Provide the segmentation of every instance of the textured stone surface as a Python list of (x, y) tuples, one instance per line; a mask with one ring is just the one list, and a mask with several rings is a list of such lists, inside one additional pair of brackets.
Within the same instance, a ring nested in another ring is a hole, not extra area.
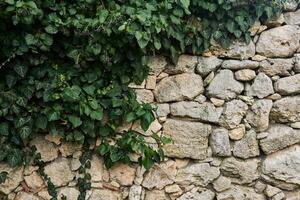
[(207, 89), (207, 92), (209, 96), (216, 97), (222, 99), (226, 99), (226, 100), (234, 98), (244, 90), (244, 88), (243, 84), (235, 80), (234, 77), (233, 72), (229, 70), (225, 69), (226, 70), (221, 70), (215, 77), (210, 84)]
[(260, 175), (258, 171), (260, 162), (258, 159), (252, 159), (242, 160), (231, 157), (223, 160), (221, 167), (221, 172), (226, 176), (230, 177), (230, 178), (233, 183), (242, 184), (247, 184), (251, 183), (259, 178)]
[(289, 183), (294, 184), (299, 186), (300, 184), (300, 172), (299, 174), (300, 168), (300, 148), (299, 144), (294, 146), (290, 147), (267, 156), (267, 157), (264, 161), (262, 167), (262, 172), (267, 176), (274, 179), (275, 181), (272, 181), (274, 185), (282, 189), (282, 185), (277, 182), (276, 183), (276, 180), (283, 181), (287, 183)]
[(215, 196), (215, 193), (209, 190), (207, 190), (205, 191), (200, 193), (198, 192), (188, 192), (179, 197), (177, 200), (213, 200)]
[(58, 150), (54, 145), (54, 144), (44, 139), (43, 136), (38, 136), (34, 138), (30, 143), (31, 146), (35, 146), (37, 150), (37, 153), (40, 153), (42, 161), (47, 162), (51, 161), (57, 158), (58, 156)]
[(259, 62), (248, 60), (225, 60), (222, 64), (222, 68), (233, 70), (250, 69), (255, 69), (259, 67)]
[(274, 85), (275, 91), (282, 95), (300, 94), (300, 74), (296, 74), (298, 75), (291, 76), (284, 78), (279, 79)]
[(20, 191), (22, 192), (19, 192), (16, 196), (14, 200), (43, 200), (37, 196), (34, 195), (29, 193), (24, 192)]
[(276, 59), (271, 59), (265, 60), (260, 63), (260, 66), (259, 71), (271, 77), (274, 76), (278, 75), (281, 76), (289, 76), (292, 69), (294, 65), (294, 61), (292, 58), (288, 59), (282, 59), (278, 58)]
[(191, 122), (168, 119), (164, 125), (164, 134), (172, 138), (173, 142), (172, 144), (169, 144), (164, 147), (166, 155), (172, 157), (184, 158), (203, 159), (206, 157), (206, 153), (208, 146), (208, 137), (211, 132), (211, 126), (209, 125), (197, 122)]
[(194, 71), (194, 70), (197, 64), (198, 64), (198, 60), (197, 56), (185, 55), (181, 55), (180, 57), (179, 55), (178, 61), (175, 66), (173, 65), (168, 65), (165, 71), (166, 73), (171, 74), (189, 73), (195, 72)]
[(176, 182), (179, 184), (192, 184), (202, 186), (206, 186), (210, 183), (214, 181), (220, 174), (220, 173), (219, 169), (215, 167), (211, 167), (208, 163), (198, 163), (185, 167), (187, 168), (179, 169), (176, 178)]
[(254, 56), (255, 54), (255, 46), (253, 42), (254, 41), (250, 41), (249, 45), (244, 42), (237, 41), (233, 41), (228, 49), (225, 50), (221, 55), (225, 57), (237, 59), (241, 59), (242, 60), (250, 58)]
[(135, 92), (137, 96), (137, 101), (143, 103), (152, 103), (154, 100), (154, 96), (152, 92), (152, 91), (144, 89), (136, 89)]
[(261, 132), (267, 130), (269, 125), (269, 115), (273, 104), (271, 100), (268, 100), (262, 99), (254, 102), (254, 103), (251, 107), (250, 111), (247, 113), (246, 118), (249, 124), (253, 127), (254, 127), (257, 132)]
[(207, 76), (210, 72), (214, 71), (221, 65), (223, 61), (220, 59), (214, 56), (210, 56), (212, 57), (199, 57), (198, 60), (198, 64), (196, 68), (196, 73), (200, 74), (203, 77)]
[(109, 200), (107, 199), (116, 200), (121, 200), (122, 198), (120, 193), (119, 192), (106, 189), (94, 189), (93, 188), (92, 193), (89, 199), (90, 200)]
[(159, 83), (154, 91), (155, 97), (158, 102), (168, 102), (173, 101), (190, 100), (194, 98), (203, 92), (203, 83), (202, 79), (199, 75), (184, 73), (186, 74), (182, 74), (168, 77), (159, 82)]
[(57, 193), (59, 198), (60, 197), (63, 195), (68, 199), (66, 200), (77, 199), (80, 193), (78, 189), (70, 187), (62, 187), (64, 188), (60, 188)]
[(231, 188), (231, 181), (230, 179), (223, 176), (221, 176), (213, 182), (213, 187), (217, 192), (221, 192)]
[(125, 164), (120, 164), (113, 166), (110, 170), (110, 177), (111, 179), (116, 181), (121, 185), (128, 186), (132, 185), (134, 180), (135, 176), (136, 169), (132, 167)]
[(256, 74), (254, 70), (247, 69), (243, 69), (243, 70), (236, 71), (235, 74), (235, 78), (240, 81), (249, 81), (255, 78)]
[(290, 25), (300, 25), (300, 9), (299, 9), (295, 12), (289, 12), (284, 14), (284, 18), (286, 23)]
[(228, 130), (219, 128), (221, 129), (215, 129), (210, 136), (210, 144), (213, 154), (217, 156), (230, 156), (231, 154), (231, 149), (230, 145), (229, 140)]
[(165, 68), (168, 63), (167, 62), (165, 57), (161, 56), (151, 56), (149, 60), (148, 67), (149, 65), (149, 70), (151, 75), (155, 75), (158, 76)]
[(6, 194), (8, 194), (18, 187), (19, 185), (23, 180), (23, 167), (14, 168), (14, 169), (9, 167), (8, 165), (4, 164), (0, 164), (0, 172), (6, 172), (8, 173), (6, 181), (4, 183), (0, 184), (0, 191)]
[(295, 122), (300, 121), (300, 96), (295, 96), (291, 97), (286, 97), (279, 100), (275, 101), (270, 113), (271, 117), (271, 119), (275, 120), (277, 122)]
[(183, 101), (185, 102), (179, 102), (171, 104), (170, 105), (171, 115), (176, 116), (185, 117), (189, 117), (201, 120), (202, 121), (207, 122), (218, 123), (218, 122), (223, 110), (222, 108), (216, 108), (213, 104), (209, 103), (204, 103), (200, 104), (196, 102), (189, 102)]
[(259, 98), (263, 98), (269, 95), (274, 93), (274, 91), (272, 81), (268, 76), (263, 73), (259, 73), (254, 80), (254, 81), (249, 90), (248, 93), (249, 96), (255, 96)]
[(235, 185), (231, 189), (218, 194), (217, 196), (217, 200), (266, 200), (266, 199), (263, 194), (257, 194), (253, 189), (249, 187), (246, 187)]
[(259, 155), (259, 148), (258, 143), (256, 139), (256, 135), (255, 131), (251, 130), (250, 132), (249, 130), (241, 140), (235, 142), (233, 148), (233, 155), (237, 157), (246, 159), (247, 158), (254, 157)]
[(260, 54), (264, 56), (271, 57), (286, 57), (290, 56), (295, 52), (296, 52), (299, 47), (299, 38), (300, 36), (299, 27), (291, 25), (286, 25), (284, 26), (275, 28), (265, 31), (261, 34), (256, 46), (256, 51)]
[(168, 200), (168, 198), (165, 192), (160, 190), (150, 190), (152, 191), (147, 191), (145, 196), (145, 200)]
[(285, 148), (289, 146), (300, 142), (300, 130), (296, 129), (292, 129), (291, 127), (281, 124), (273, 124), (275, 125), (271, 125), (267, 132), (269, 133), (267, 137), (261, 140), (260, 139), (260, 143), (261, 149), (265, 152), (263, 153), (269, 154), (280, 150)]

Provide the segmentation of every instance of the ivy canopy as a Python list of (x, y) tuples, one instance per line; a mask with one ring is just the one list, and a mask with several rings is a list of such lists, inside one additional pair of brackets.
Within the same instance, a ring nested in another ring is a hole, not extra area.
[[(0, 5), (0, 159), (14, 167), (30, 160), (28, 143), (36, 133), (60, 134), (64, 141), (76, 142), (89, 145), (95, 144), (96, 138), (100, 138), (101, 144), (95, 147), (95, 151), (103, 157), (108, 168), (118, 161), (129, 163), (129, 153), (140, 153), (139, 162), (147, 168), (164, 157), (161, 148), (155, 150), (146, 144), (142, 136), (131, 130), (120, 135), (116, 134), (116, 129), (122, 124), (140, 120), (141, 127), (145, 130), (154, 119), (151, 105), (137, 103), (135, 93), (127, 87), (130, 82), (142, 82), (148, 72), (147, 63), (149, 55), (160, 54), (168, 55), (174, 62), (182, 52), (197, 54), (208, 48), (213, 38), (224, 47), (228, 47), (231, 37), (250, 41), (248, 30), (257, 18), (265, 21), (280, 12), (280, 7), (275, 1), (267, 0), (242, 1), (241, 6), (239, 1), (213, 0), (75, 0), (68, 1), (51, 0), (1, 0)], [(153, 135), (160, 146), (168, 141), (168, 139)]]

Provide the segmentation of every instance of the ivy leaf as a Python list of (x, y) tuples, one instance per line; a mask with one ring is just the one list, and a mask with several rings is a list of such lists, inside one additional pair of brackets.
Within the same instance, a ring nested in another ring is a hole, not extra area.
[(97, 146), (95, 150), (97, 151), (95, 152), (102, 156), (104, 156), (109, 150), (109, 148), (107, 144), (102, 143), (103, 144), (99, 144), (101, 145)]
[(75, 131), (74, 134), (74, 140), (78, 142), (80, 141), (84, 141), (85, 136), (79, 131)]
[(41, 115), (37, 117), (35, 121), (35, 126), (40, 129), (44, 129), (42, 130), (46, 129), (48, 121), (46, 116), (42, 115)]
[(103, 117), (103, 111), (101, 110), (96, 110), (98, 111), (93, 111), (90, 113), (90, 117), (95, 120), (101, 121)]
[(59, 31), (58, 30), (55, 26), (51, 25), (47, 25), (49, 26), (45, 27), (45, 31), (50, 34), (55, 34)]
[(69, 122), (71, 122), (74, 128), (75, 128), (81, 125), (82, 123), (81, 119), (78, 117), (73, 115), (69, 115), (68, 118)]
[(6, 77), (6, 84), (7, 84), (9, 88), (11, 88), (15, 85), (17, 81), (17, 77), (12, 75), (8, 75), (4, 76)]
[(5, 0), (5, 2), (11, 5), (14, 5), (15, 1), (13, 0)]
[(7, 122), (3, 122), (1, 123), (0, 124), (0, 135), (7, 136), (9, 135), (9, 124)]
[(125, 116), (125, 122), (128, 123), (132, 122), (136, 117), (135, 113), (133, 112), (129, 112), (131, 113), (127, 113)]
[(0, 172), (0, 184), (6, 183), (5, 182), (7, 178), (8, 173), (6, 172)]
[(23, 127), (19, 130), (19, 134), (22, 139), (25, 140), (26, 139), (30, 136), (31, 132), (31, 128), (29, 126), (25, 126)]
[(185, 9), (189, 9), (188, 8), (190, 4), (190, 0), (180, 0), (181, 3)]
[(15, 65), (14, 67), (14, 71), (23, 78), (24, 78), (28, 70), (27, 66), (21, 65)]
[(8, 163), (10, 167), (15, 167), (21, 164), (22, 160), (22, 155), (21, 151), (16, 149), (12, 149), (8, 155), (7, 156), (7, 163)]
[(145, 157), (142, 161), (142, 165), (144, 166), (146, 170), (148, 170), (154, 165), (154, 161), (149, 157)]

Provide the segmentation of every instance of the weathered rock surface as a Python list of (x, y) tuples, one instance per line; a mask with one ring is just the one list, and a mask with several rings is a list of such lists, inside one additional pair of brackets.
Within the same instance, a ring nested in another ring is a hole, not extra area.
[(220, 59), (214, 56), (210, 56), (212, 57), (199, 57), (198, 60), (198, 64), (196, 68), (196, 73), (200, 74), (202, 77), (206, 77), (210, 72), (214, 71), (221, 65), (223, 61)]
[(221, 192), (231, 188), (231, 181), (230, 179), (223, 176), (221, 176), (213, 182), (213, 187), (217, 192)]
[(191, 122), (168, 119), (164, 125), (164, 129), (163, 133), (167, 136), (171, 137), (174, 143), (169, 144), (164, 147), (166, 155), (172, 157), (185, 158), (202, 159), (206, 158), (206, 153), (208, 146), (208, 137), (212, 130), (210, 125), (205, 124), (197, 122)]
[(217, 196), (217, 200), (266, 200), (266, 199), (263, 194), (258, 194), (251, 188), (242, 186), (234, 185), (231, 189), (218, 194)]
[(255, 69), (259, 67), (259, 62), (255, 61), (247, 60), (225, 60), (222, 64), (222, 68), (227, 69), (233, 70), (250, 69)]
[(116, 200), (121, 200), (122, 198), (120, 193), (118, 192), (106, 189), (93, 189), (90, 197), (89, 200), (109, 200), (107, 199)]
[(215, 77), (210, 84), (207, 89), (207, 92), (209, 96), (216, 97), (222, 99), (226, 99), (226, 100), (234, 98), (244, 90), (244, 88), (243, 84), (235, 80), (234, 77), (233, 72), (229, 70), (225, 69), (226, 70), (221, 70)]
[(290, 184), (299, 186), (300, 184), (300, 172), (299, 174), (300, 168), (300, 147), (299, 145), (295, 145), (291, 147), (290, 147), (267, 156), (263, 163), (262, 167), (262, 171), (265, 176), (270, 177), (269, 181), (273, 183), (274, 185), (275, 186), (284, 189), (286, 188), (286, 185), (282, 185), (279, 181), (283, 181)]
[(151, 56), (149, 60), (148, 67), (149, 65), (149, 70), (151, 75), (155, 75), (158, 76), (165, 68), (168, 63), (167, 62), (165, 57), (161, 56)]
[(134, 185), (130, 187), (129, 195), (128, 200), (141, 200), (142, 188), (142, 186)]
[(233, 41), (229, 47), (229, 48), (225, 50), (225, 51), (221, 53), (222, 56), (230, 58), (238, 59), (243, 60), (248, 59), (254, 56), (255, 54), (255, 46), (253, 42), (254, 41), (250, 41), (249, 45), (244, 42), (237, 41)]
[(294, 59), (291, 58), (287, 59), (282, 59), (278, 58), (276, 59), (271, 59), (265, 60), (260, 63), (260, 66), (259, 71), (271, 77), (274, 76), (278, 75), (281, 76), (289, 76), (292, 69), (294, 65)]
[(40, 189), (44, 184), (44, 182), (42, 178), (38, 173), (34, 171), (31, 175), (27, 176), (24, 177), (25, 182), (28, 187), (34, 190)]
[(259, 98), (263, 98), (269, 95), (274, 93), (274, 91), (272, 81), (268, 76), (263, 73), (259, 73), (254, 80), (254, 82), (251, 86), (248, 92), (248, 95), (251, 96), (256, 96)]
[(202, 79), (199, 75), (193, 74), (183, 73), (185, 74), (181, 74), (173, 76), (168, 77), (161, 80), (154, 91), (154, 93), (155, 97), (158, 102), (169, 102), (174, 101), (191, 100), (203, 92), (204, 88), (203, 87), (203, 83)]
[(247, 184), (251, 183), (259, 178), (260, 175), (258, 169), (259, 171), (260, 160), (255, 158), (253, 159), (242, 160), (231, 157), (223, 160), (221, 167), (221, 172), (226, 176), (230, 177), (230, 178), (233, 183), (242, 184)]
[(260, 141), (260, 145), (265, 154), (269, 154), (280, 150), (292, 145), (300, 142), (300, 130), (298, 129), (292, 129), (291, 127), (281, 124), (275, 124), (271, 126), (270, 127), (267, 132), (269, 133), (267, 137), (261, 140)]
[(248, 131), (242, 139), (238, 141), (235, 141), (233, 148), (233, 155), (237, 157), (246, 159), (249, 158), (254, 157), (259, 155), (259, 148), (258, 143), (256, 139), (256, 135), (255, 131), (251, 130), (249, 131)]
[(91, 168), (86, 171), (90, 174), (91, 174), (91, 181), (94, 182), (99, 182), (105, 180), (107, 180), (109, 176), (108, 172), (105, 167), (104, 164), (103, 160), (98, 157), (95, 155), (93, 155), (91, 162)]
[(146, 191), (145, 200), (169, 200), (169, 199), (166, 194), (163, 190), (152, 190), (150, 191)]
[(45, 140), (43, 136), (36, 136), (30, 143), (31, 146), (35, 146), (37, 150), (37, 153), (40, 153), (42, 161), (47, 162), (51, 161), (57, 158), (58, 156), (58, 150), (54, 145), (54, 144), (46, 140)]
[(295, 122), (300, 121), (300, 96), (293, 96), (289, 97), (286, 97), (281, 99), (274, 102), (270, 115), (271, 119), (277, 122)]
[(180, 102), (174, 103), (170, 105), (171, 115), (176, 116), (185, 117), (189, 117), (201, 120), (202, 121), (207, 122), (218, 123), (218, 122), (223, 110), (222, 108), (217, 108), (212, 104), (207, 102), (200, 104), (196, 102), (192, 102), (182, 101), (184, 102)]
[(273, 104), (271, 100), (268, 100), (262, 99), (254, 102), (255, 103), (251, 106), (251, 110), (247, 113), (246, 118), (249, 124), (253, 127), (254, 127), (257, 132), (261, 132), (267, 130), (269, 125), (269, 115)]
[(137, 101), (143, 103), (152, 103), (154, 100), (154, 96), (151, 90), (141, 89), (136, 89), (135, 92), (137, 97)]
[(198, 192), (188, 192), (184, 194), (178, 198), (176, 199), (179, 200), (213, 200), (215, 196), (215, 193), (209, 190), (207, 190), (200, 193)]
[(78, 189), (70, 187), (64, 187), (59, 189), (57, 195), (58, 193), (58, 197), (60, 197), (64, 196), (68, 199), (66, 200), (77, 199), (80, 193)]
[(207, 163), (197, 163), (188, 166), (186, 167), (187, 168), (179, 169), (176, 177), (176, 181), (178, 184), (182, 184), (184, 185), (189, 184), (193, 184), (199, 186), (206, 186), (210, 183), (214, 181), (220, 174), (220, 170), (216, 167), (212, 167)]
[(246, 69), (241, 69), (243, 70), (236, 71), (235, 74), (235, 78), (240, 81), (249, 81), (255, 78), (256, 74), (254, 70)]
[(185, 55), (180, 55), (178, 59), (178, 61), (176, 65), (167, 65), (165, 72), (169, 74), (175, 74), (186, 73), (190, 73), (194, 72), (194, 70), (197, 64), (198, 64), (198, 60), (197, 56)]
[(43, 200), (37, 196), (36, 196), (32, 194), (21, 191), (21, 192), (18, 193), (14, 199), (15, 200)]
[(214, 155), (219, 156), (224, 156), (224, 157), (232, 155), (231, 154), (231, 149), (230, 145), (229, 140), (228, 130), (221, 128), (217, 129), (215, 129), (210, 136), (210, 146)]
[(300, 36), (299, 27), (292, 25), (286, 25), (284, 26), (275, 28), (265, 31), (261, 34), (259, 39), (256, 45), (256, 52), (264, 56), (272, 58), (273, 57), (288, 57), (295, 53), (299, 47), (299, 40)]
[(110, 177), (111, 179), (116, 181), (117, 182), (121, 185), (125, 186), (129, 186), (132, 185), (134, 180), (135, 176), (136, 169), (133, 167), (129, 166), (125, 164), (120, 164), (113, 166), (110, 170)]
[(225, 106), (223, 113), (220, 120), (220, 124), (225, 127), (231, 129), (236, 127), (240, 124), (243, 117), (246, 113), (248, 109), (248, 108), (247, 104), (240, 100), (233, 100), (226, 103)]
[(57, 159), (46, 166), (44, 172), (48, 175), (52, 182), (56, 187), (64, 186), (68, 184), (71, 180), (72, 181), (75, 176), (75, 174), (71, 171), (70, 164), (69, 160), (65, 158), (59, 158)]
[(282, 78), (277, 81), (274, 85), (275, 91), (282, 95), (300, 94), (300, 74), (295, 74), (297, 75), (286, 77), (287, 78)]
[(300, 9), (299, 9), (295, 12), (289, 12), (284, 14), (284, 18), (286, 23), (290, 25), (300, 25)]
[(6, 194), (8, 194), (18, 187), (19, 185), (23, 180), (23, 167), (14, 168), (10, 168), (7, 164), (0, 164), (0, 172), (6, 172), (8, 173), (6, 181), (4, 183), (0, 184), (0, 191)]

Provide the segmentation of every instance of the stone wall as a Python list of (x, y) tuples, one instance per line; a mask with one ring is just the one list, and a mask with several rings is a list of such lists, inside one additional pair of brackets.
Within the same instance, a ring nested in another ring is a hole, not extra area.
[[(173, 139), (173, 143), (165, 146), (166, 161), (146, 171), (135, 163), (129, 166), (120, 164), (108, 170), (104, 167), (102, 159), (94, 155), (90, 171), (93, 189), (87, 195), (89, 200), (174, 200), (279, 200), (283, 199), (300, 200), (300, 42), (300, 9), (296, 11), (291, 5), (290, 10), (278, 19), (264, 24), (257, 21), (251, 30), (253, 41), (248, 45), (241, 42), (233, 42), (230, 48), (226, 50), (216, 46), (201, 56), (180, 55), (177, 65), (173, 65), (161, 56), (152, 57), (149, 65), (151, 70), (148, 79), (141, 85), (130, 85), (136, 89), (139, 100), (157, 106), (157, 118), (148, 131), (144, 132), (139, 129), (137, 124), (127, 124), (123, 129), (133, 128), (145, 135), (148, 142), (153, 142), (150, 136), (152, 131), (169, 136)], [(61, 144), (58, 137), (49, 135), (45, 137), (39, 136), (30, 143), (36, 146), (46, 164), (45, 171), (57, 188), (59, 197), (63, 194), (70, 200), (76, 200), (79, 193), (75, 179), (79, 177), (78, 170), (80, 166), (79, 157), (81, 153), (79, 145)], [(5, 164), (0, 164), (0, 170), (9, 172), (8, 180), (0, 186), (0, 191), (8, 195), (9, 199), (22, 200), (50, 200), (44, 182), (38, 174), (36, 166), (22, 167), (15, 169), (8, 168)], [(134, 155), (131, 160), (136, 161)]]

